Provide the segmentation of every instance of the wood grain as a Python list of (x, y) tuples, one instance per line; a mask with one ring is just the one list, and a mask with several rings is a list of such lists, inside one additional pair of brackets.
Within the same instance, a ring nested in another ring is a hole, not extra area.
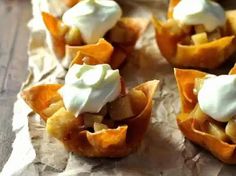
[(27, 23), (31, 17), (31, 6), (29, 0), (0, 0), (0, 116), (0, 170), (2, 170), (2, 167), (9, 157), (11, 150), (12, 150), (11, 145), (14, 139), (14, 135), (12, 131), (12, 128), (13, 104), (16, 99), (16, 95), (19, 91), (22, 82), (26, 79), (27, 71), (27, 45), (29, 38), (29, 31), (27, 28)]

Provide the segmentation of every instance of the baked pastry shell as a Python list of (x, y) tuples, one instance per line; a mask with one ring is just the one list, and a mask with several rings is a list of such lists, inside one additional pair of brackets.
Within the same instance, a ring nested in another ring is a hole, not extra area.
[(72, 7), (80, 1), (81, 0), (64, 0), (65, 4), (69, 7)]
[[(122, 40), (118, 41), (112, 41), (112, 39), (108, 40), (106, 39), (114, 48), (112, 55), (112, 58), (116, 58), (116, 62), (114, 66), (114, 68), (118, 68), (122, 63), (124, 63), (127, 57), (133, 50), (137, 40), (146, 28), (148, 24), (148, 20), (142, 18), (138, 18), (122, 17), (117, 23), (115, 27), (118, 26), (124, 31), (121, 35), (123, 35), (124, 39), (122, 42)], [(60, 35), (59, 29), (58, 26), (60, 26), (61, 20), (48, 13), (44, 12), (42, 12), (42, 16), (44, 23), (46, 27), (49, 32), (52, 44), (52, 48), (56, 56), (60, 61), (64, 59), (65, 55), (67, 60), (68, 59), (73, 59), (73, 57), (68, 53), (66, 52), (72, 48), (76, 48), (76, 46), (71, 46), (66, 44), (64, 35)], [(130, 37), (124, 37), (124, 36), (128, 36), (132, 33), (132, 37), (127, 41), (124, 40), (126, 39)]]
[[(179, 42), (186, 36), (181, 35), (173, 34), (168, 27), (164, 25), (165, 22), (160, 21), (156, 18), (154, 16), (152, 20), (155, 30), (156, 36), (156, 40), (159, 47), (161, 53), (166, 59), (169, 63), (175, 67), (190, 68), (198, 68), (213, 69), (218, 67), (228, 59), (236, 50), (236, 40), (235, 38), (236, 30), (235, 26), (236, 22), (236, 10), (226, 11), (226, 16), (227, 20), (226, 25), (226, 31), (227, 35), (221, 38), (204, 44), (196, 45), (183, 45)], [(168, 20), (169, 19), (173, 18), (173, 10), (175, 6), (179, 3), (179, 0), (170, 0), (167, 16)]]
[[(140, 144), (148, 127), (150, 120), (152, 109), (152, 99), (158, 85), (159, 81), (153, 80), (154, 81), (149, 81), (138, 86), (132, 89), (141, 90), (145, 94), (147, 98), (147, 102), (144, 109), (140, 113), (134, 117), (118, 122), (118, 127), (114, 129), (109, 129), (96, 132), (90, 132), (87, 130), (83, 129), (83, 125), (82, 118), (78, 117), (78, 118), (75, 117), (68, 122), (63, 137), (59, 139), (65, 146), (68, 150), (83, 156), (90, 157), (105, 157), (114, 158), (127, 156), (131, 152), (135, 151)], [(62, 85), (56, 84), (50, 85), (44, 85), (36, 86), (22, 92), (21, 95), (25, 101), (34, 111), (40, 115), (43, 120), (47, 123), (48, 117), (44, 115), (43, 110), (49, 107), (51, 100), (59, 95), (57, 92)], [(64, 130), (65, 127), (62, 126)]]
[[(185, 136), (187, 138), (191, 141), (201, 146), (212, 153), (218, 159), (225, 163), (232, 164), (236, 164), (236, 144), (230, 144), (221, 140), (217, 139), (216, 137), (212, 135), (199, 130), (199, 122), (194, 118), (196, 117), (191, 116), (191, 112), (194, 108), (197, 103), (197, 97), (193, 94), (194, 82), (195, 78), (202, 78), (208, 74), (206, 73), (194, 70), (175, 69), (175, 75), (178, 87), (180, 97), (181, 101), (181, 112), (177, 116), (177, 122), (180, 129)], [(236, 66), (228, 73), (231, 74), (236, 74)]]

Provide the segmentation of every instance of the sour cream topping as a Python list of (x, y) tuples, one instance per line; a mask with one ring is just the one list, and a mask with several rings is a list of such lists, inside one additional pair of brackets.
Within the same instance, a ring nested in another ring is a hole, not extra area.
[(98, 40), (104, 36), (106, 32), (113, 28), (122, 15), (122, 11), (120, 7), (115, 1), (111, 0), (82, 0), (70, 9), (64, 13), (62, 19), (65, 24), (69, 26), (74, 26), (78, 28), (80, 30), (83, 40), (88, 44), (96, 43)]
[(59, 89), (59, 93), (62, 97), (65, 107), (68, 111), (72, 112), (76, 117), (80, 114), (85, 112), (96, 113), (100, 111), (105, 104), (114, 100), (118, 97), (121, 91), (120, 75), (118, 70), (112, 70), (108, 64), (94, 65), (96, 66), (88, 65), (80, 65), (74, 64), (69, 70), (65, 78), (65, 83), (63, 87)]
[(202, 87), (199, 92), (198, 95), (198, 99), (199, 105), (202, 111), (214, 119), (220, 122), (225, 122), (229, 121), (232, 117), (236, 115), (236, 75), (223, 75), (219, 76), (212, 76), (205, 80)]
[(203, 24), (207, 32), (211, 32), (217, 28), (217, 27), (224, 26), (226, 21), (224, 9), (217, 3), (210, 0), (181, 0), (174, 9), (173, 14), (173, 18), (180, 21), (182, 23), (188, 25), (198, 25)]

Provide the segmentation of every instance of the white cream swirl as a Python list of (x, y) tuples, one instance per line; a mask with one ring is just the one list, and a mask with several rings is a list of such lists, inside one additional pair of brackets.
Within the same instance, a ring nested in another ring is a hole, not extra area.
[(226, 21), (224, 9), (217, 3), (210, 0), (181, 0), (174, 9), (173, 14), (173, 18), (180, 21), (181, 23), (189, 25), (196, 25), (203, 24), (207, 32), (211, 32), (217, 28), (217, 27), (224, 26)]
[(94, 65), (96, 66), (88, 65), (80, 65), (74, 64), (69, 70), (65, 78), (65, 83), (63, 87), (59, 89), (59, 93), (62, 97), (65, 106), (67, 110), (75, 114), (76, 118), (80, 114), (85, 112), (96, 113), (100, 111), (105, 104), (114, 100), (118, 97), (121, 91), (120, 75), (118, 70), (112, 70), (108, 64)]
[(63, 17), (62, 18), (63, 22), (69, 26), (73, 26), (77, 27), (80, 31), (83, 39), (87, 44), (95, 43), (99, 40), (98, 39), (103, 37), (107, 31), (114, 27), (117, 22), (121, 17), (122, 13), (122, 11), (120, 7), (115, 1), (111, 0), (82, 0), (70, 9), (64, 13)]
[(198, 94), (198, 99), (199, 105), (202, 111), (214, 119), (220, 122), (225, 122), (229, 121), (232, 117), (236, 115), (236, 75), (220, 75), (222, 76), (218, 76), (210, 77), (204, 81), (204, 83)]

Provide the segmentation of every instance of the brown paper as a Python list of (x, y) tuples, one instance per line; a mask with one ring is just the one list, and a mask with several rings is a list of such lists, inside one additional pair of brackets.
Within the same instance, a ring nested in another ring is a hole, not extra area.
[[(189, 176), (196, 176), (200, 175), (205, 176), (222, 176), (233, 175), (236, 171), (236, 166), (230, 166), (222, 163), (206, 151), (186, 140), (178, 128), (176, 122), (176, 115), (180, 109), (180, 103), (176, 83), (173, 73), (173, 69), (161, 56), (158, 50), (154, 37), (154, 30), (151, 24), (150, 24), (143, 36), (139, 40), (134, 51), (128, 59), (128, 63), (120, 70), (122, 75), (125, 79), (127, 86), (132, 87), (138, 84), (149, 80), (156, 79), (161, 80), (160, 89), (154, 97), (155, 102), (153, 108), (152, 119), (149, 128), (141, 145), (137, 152), (131, 154), (127, 157), (120, 159), (94, 159), (81, 157), (67, 152), (64, 148), (61, 143), (47, 135), (44, 122), (40, 120), (39, 116), (32, 112), (19, 96), (14, 108), (13, 129), (16, 133), (16, 139), (13, 145), (13, 152), (0, 175), (34, 175), (51, 176), (58, 175), (62, 176), (75, 175), (100, 175), (104, 176), (109, 175), (138, 175)], [(29, 74), (28, 78), (21, 88), (23, 89), (36, 84), (62, 82), (65, 72), (56, 59), (54, 54), (50, 48), (50, 40), (41, 19), (40, 10), (48, 11), (56, 15), (60, 16), (66, 9), (61, 0), (32, 0), (34, 17), (29, 24), (31, 32), (29, 47)], [(150, 19), (152, 13), (160, 19), (165, 19), (168, 0), (132, 0), (134, 1), (118, 0), (124, 11), (124, 16), (133, 16), (144, 17)], [(227, 72), (225, 68), (213, 71), (217, 73)]]

